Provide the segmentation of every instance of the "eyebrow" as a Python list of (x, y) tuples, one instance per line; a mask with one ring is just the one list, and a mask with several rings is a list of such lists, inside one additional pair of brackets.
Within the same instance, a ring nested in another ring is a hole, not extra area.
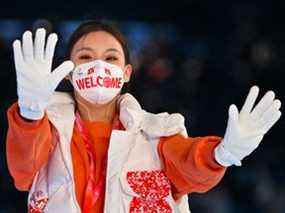
[(117, 52), (121, 54), (122, 53), (118, 50), (114, 48), (110, 48), (108, 49), (104, 52), (113, 51)]
[[(81, 48), (76, 50), (75, 53), (77, 53), (84, 50), (95, 52), (93, 51), (95, 50), (89, 47), (83, 47)], [(122, 54), (120, 51), (114, 48), (110, 48), (108, 49), (104, 52), (114, 51), (120, 53), (118, 54)]]
[(78, 49), (74, 52), (76, 53), (84, 50), (90, 51), (94, 51), (92, 48), (88, 47), (83, 47)]

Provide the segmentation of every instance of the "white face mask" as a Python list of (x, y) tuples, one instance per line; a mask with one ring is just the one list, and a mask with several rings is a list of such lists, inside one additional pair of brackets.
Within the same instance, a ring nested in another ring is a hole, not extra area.
[(123, 74), (123, 70), (119, 67), (101, 60), (94, 60), (94, 61), (79, 65), (75, 69), (72, 74), (72, 82), (75, 89), (82, 97), (90, 102), (99, 104), (103, 104), (107, 103), (113, 99), (117, 95), (118, 95), (122, 88), (124, 83)]

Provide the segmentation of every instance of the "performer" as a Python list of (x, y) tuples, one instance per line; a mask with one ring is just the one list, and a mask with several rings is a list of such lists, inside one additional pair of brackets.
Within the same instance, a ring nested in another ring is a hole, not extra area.
[[(183, 116), (177, 113), (171, 114), (166, 113), (154, 114), (145, 111), (131, 94), (122, 94), (121, 89), (130, 79), (132, 72), (127, 45), (123, 35), (111, 25), (103, 22), (90, 21), (80, 25), (71, 36), (69, 44), (68, 60), (52, 71), (52, 63), (58, 36), (54, 33), (47, 36), (44, 29), (38, 29), (35, 33), (34, 40), (31, 32), (27, 31), (23, 34), (22, 41), (16, 40), (13, 44), (14, 56), (17, 78), (18, 101), (11, 106), (8, 111), (7, 158), (9, 170), (14, 180), (16, 188), (22, 191), (29, 191), (28, 206), (29, 212), (47, 212), (51, 213), (74, 212), (103, 212), (107, 213), (140, 212), (190, 212), (187, 195), (194, 192), (203, 193), (211, 189), (222, 179), (227, 167), (233, 165), (240, 166), (242, 160), (257, 148), (265, 134), (281, 116), (280, 108), (281, 104), (272, 91), (267, 92), (258, 104), (253, 107), (259, 92), (258, 86), (252, 87), (240, 112), (234, 104), (230, 106), (227, 128), (223, 138), (217, 136), (191, 137), (187, 135)], [(55, 92), (55, 88), (65, 78), (72, 82), (74, 89), (73, 93)]]

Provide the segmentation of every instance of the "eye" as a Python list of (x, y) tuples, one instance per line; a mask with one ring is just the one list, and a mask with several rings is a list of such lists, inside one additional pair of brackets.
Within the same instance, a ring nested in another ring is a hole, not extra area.
[(108, 61), (112, 61), (110, 62), (115, 61), (116, 61), (119, 59), (115, 56), (108, 56), (108, 58), (107, 56), (105, 60)]
[(79, 58), (81, 60), (90, 60), (92, 57), (91, 56), (87, 54), (82, 54), (84, 55), (80, 55)]

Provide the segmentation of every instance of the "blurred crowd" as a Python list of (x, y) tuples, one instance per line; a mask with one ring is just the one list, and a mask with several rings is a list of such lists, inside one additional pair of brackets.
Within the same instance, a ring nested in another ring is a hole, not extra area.
[[(237, 23), (234, 29), (222, 36), (208, 34), (198, 35), (187, 33), (178, 26), (164, 23), (149, 24), (140, 22), (126, 22), (120, 23), (120, 27), (128, 38), (130, 46), (134, 71), (131, 81), (126, 89), (134, 95), (145, 109), (152, 112), (179, 112), (185, 116), (188, 134), (194, 137), (198, 136), (217, 135), (222, 137), (225, 131), (227, 120), (227, 111), (230, 104), (234, 103), (241, 107), (250, 87), (255, 84), (261, 87), (261, 94), (272, 88), (284, 103), (285, 86), (281, 80), (284, 75), (282, 69), (284, 67), (280, 51), (283, 44), (278, 43), (279, 35), (264, 35), (257, 28), (254, 19), (252, 22), (237, 16)], [(216, 188), (205, 194), (189, 194), (190, 206), (193, 212), (234, 213), (248, 212), (269, 213), (281, 213), (285, 211), (285, 171), (284, 166), (285, 158), (284, 143), (282, 139), (285, 121), (281, 119), (268, 135), (264, 137), (263, 144), (247, 159), (243, 163), (242, 167), (229, 168), (224, 178)], [(17, 99), (16, 92), (16, 79), (10, 42), (22, 33), (24, 27), (12, 30), (18, 32), (14, 35), (1, 35), (3, 28), (0, 32), (0, 78), (1, 82), (0, 99), (0, 137), (1, 141), (0, 166), (1, 175), (0, 180), (0, 213), (24, 212), (27, 198), (27, 193), (16, 191), (11, 177), (8, 172), (5, 156), (5, 136), (7, 129), (6, 109)], [(68, 21), (53, 25), (45, 20), (39, 20), (33, 24), (29, 24), (34, 28), (41, 26), (49, 27), (49, 30), (59, 32), (61, 40), (57, 52), (57, 58), (56, 63), (64, 57), (64, 47), (69, 34), (78, 22)], [(16, 21), (10, 23), (16, 25)]]

